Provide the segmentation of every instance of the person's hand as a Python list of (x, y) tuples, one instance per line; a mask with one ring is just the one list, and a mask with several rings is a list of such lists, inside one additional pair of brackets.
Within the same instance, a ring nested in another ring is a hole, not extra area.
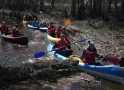
[(104, 56), (103, 55), (99, 55), (99, 58), (103, 58)]
[(71, 49), (71, 46), (68, 44), (65, 46), (69, 49)]
[(107, 58), (107, 56), (106, 56), (104, 57), (103, 57), (102, 61), (104, 62), (108, 61)]

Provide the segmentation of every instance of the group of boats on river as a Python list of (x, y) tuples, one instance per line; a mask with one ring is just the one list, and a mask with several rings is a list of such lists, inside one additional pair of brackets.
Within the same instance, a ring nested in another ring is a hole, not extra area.
[[(105, 79), (113, 81), (118, 83), (122, 83), (123, 85), (124, 81), (124, 73), (118, 65), (101, 65), (103, 64), (98, 65), (92, 64), (92, 65), (87, 63), (81, 62), (82, 60), (76, 55), (71, 55), (72, 57), (70, 58), (78, 60), (79, 60), (79, 62), (78, 67), (80, 68), (84, 71), (88, 73)], [(36, 19), (35, 17), (33, 21), (25, 20), (23, 20), (23, 24), (27, 25), (27, 27), (32, 29), (34, 30), (38, 30), (43, 31), (47, 33), (47, 37), (48, 39), (51, 43), (47, 45), (47, 49), (49, 53), (55, 57), (56, 59), (61, 61), (64, 60), (68, 60), (69, 58), (69, 57), (64, 56), (56, 52), (56, 50), (53, 50), (53, 45), (54, 47), (53, 43), (54, 41), (54, 43), (60, 40), (60, 37), (62, 33), (63, 33), (65, 28), (64, 29), (60, 26), (57, 27), (53, 25), (53, 24), (51, 21), (49, 28), (46, 24), (40, 23), (36, 20)], [(24, 33), (19, 33), (19, 35), (15, 36), (14, 37), (13, 33), (16, 33), (19, 31), (19, 27), (18, 26), (16, 27), (17, 24), (16, 23), (13, 29), (13, 32), (9, 34), (4, 33), (6, 32), (1, 32), (1, 38), (4, 40), (14, 43), (24, 45), (28, 45), (28, 41), (29, 42), (27, 35), (26, 37)], [(116, 60), (118, 59), (112, 57), (112, 58), (109, 59), (113, 60), (118, 61)], [(74, 43), (69, 43), (69, 45), (71, 45)], [(37, 54), (39, 55), (42, 53)], [(83, 42), (85, 41), (80, 41)], [(44, 53), (45, 54), (48, 52)], [(35, 58), (37, 58), (36, 56)], [(14, 31), (15, 29), (15, 32)], [(42, 55), (41, 56), (42, 58)]]

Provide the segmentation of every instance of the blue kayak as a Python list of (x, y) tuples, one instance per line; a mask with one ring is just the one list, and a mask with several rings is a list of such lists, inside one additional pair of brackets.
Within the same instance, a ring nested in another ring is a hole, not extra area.
[(42, 27), (38, 28), (33, 26), (33, 25), (28, 24), (28, 28), (36, 30), (47, 31), (49, 29), (46, 27)]
[[(90, 65), (86, 63), (82, 63), (80, 61), (78, 65), (79, 67), (80, 68), (84, 71), (88, 73), (102, 78), (112, 81), (120, 83), (123, 83), (124, 81), (124, 74), (120, 68), (119, 66), (113, 65)], [(54, 51), (50, 52), (50, 54), (54, 56), (57, 60), (67, 60), (68, 58), (63, 56), (59, 54)], [(51, 51), (53, 46), (54, 45), (50, 44), (47, 46), (47, 50), (50, 51)]]

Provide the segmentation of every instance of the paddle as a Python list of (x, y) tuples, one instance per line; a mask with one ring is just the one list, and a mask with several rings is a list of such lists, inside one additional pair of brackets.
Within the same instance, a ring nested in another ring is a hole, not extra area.
[(119, 65), (120, 63), (120, 59), (114, 56), (107, 56), (106, 59), (110, 62), (116, 65)]
[[(50, 52), (54, 51), (56, 50), (50, 50), (52, 51), (44, 52), (39, 52), (35, 54), (34, 55), (35, 58), (39, 58)], [(77, 43), (86, 41), (88, 39), (85, 39), (78, 41), (71, 44), (68, 45), (71, 45)], [(62, 46), (64, 47), (57, 48), (59, 49), (67, 46)]]
[[(64, 24), (67, 25), (69, 25), (71, 23), (71, 19), (70, 21), (69, 19), (65, 21)], [(65, 25), (64, 30), (64, 34), (66, 29), (65, 27), (66, 27)]]
[(42, 34), (39, 34), (35, 35), (35, 38), (38, 38), (42, 36)]

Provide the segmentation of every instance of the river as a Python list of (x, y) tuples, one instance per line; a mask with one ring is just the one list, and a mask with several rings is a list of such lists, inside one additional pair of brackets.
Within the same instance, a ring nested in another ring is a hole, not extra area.
[[(2, 22), (4, 19), (6, 23), (9, 27), (10, 28), (12, 28), (15, 23), (18, 23), (21, 31), (23, 31), (29, 38), (29, 42), (28, 46), (25, 46), (19, 45), (4, 41), (0, 39), (0, 64), (5, 65), (10, 65), (14, 66), (22, 64), (28, 62), (33, 62), (34, 58), (34, 54), (38, 52), (47, 52), (46, 47), (49, 42), (46, 37), (46, 33), (44, 32), (40, 32), (39, 30), (35, 30), (29, 29), (25, 26), (23, 24), (21, 21), (17, 21), (13, 18), (9, 18), (4, 17), (0, 18), (0, 22)], [(92, 89), (97, 90), (124, 90), (124, 87), (120, 84), (109, 81), (102, 79), (99, 80), (103, 83), (96, 86), (92, 83), (91, 83), (92, 85), (85, 87), (81, 87), (81, 89), (78, 88), (80, 87), (71, 88), (70, 90), (94, 90)], [(29, 84), (26, 83), (22, 84), (18, 84), (12, 85), (8, 88), (4, 88), (3, 90), (43, 90), (41, 85), (37, 84)], [(36, 36), (37, 34), (41, 34), (41, 37), (37, 38), (35, 38), (35, 34)], [(47, 55), (44, 57), (51, 59), (49, 58), (53, 58), (51, 56)], [(67, 90), (63, 88), (64, 89), (54, 89), (57, 90)], [(76, 85), (74, 83), (73, 87)], [(60, 84), (63, 86), (63, 83)], [(34, 38), (33, 40), (30, 38)], [(56, 84), (55, 84), (53, 85), (58, 85)]]

